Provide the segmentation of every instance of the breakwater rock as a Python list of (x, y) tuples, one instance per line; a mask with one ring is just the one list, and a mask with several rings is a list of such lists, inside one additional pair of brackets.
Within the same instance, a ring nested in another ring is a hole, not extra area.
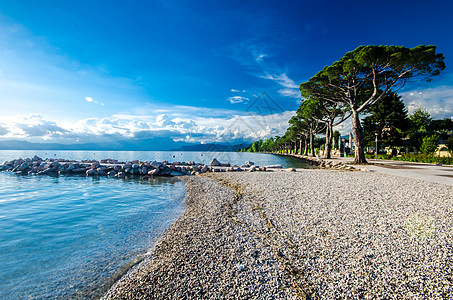
[(291, 155), (293, 156), (302, 159), (311, 165), (317, 166), (321, 168), (332, 169), (355, 170), (354, 166), (349, 165), (337, 160), (333, 159), (326, 159), (315, 157), (296, 155)]
[(269, 169), (282, 168), (281, 165), (262, 167), (246, 164), (240, 166), (234, 165), (232, 166), (228, 163), (220, 163), (215, 157), (210, 164), (202, 164), (191, 161), (186, 162), (150, 161), (141, 161), (137, 160), (124, 162), (112, 159), (94, 160), (86, 160), (78, 161), (63, 159), (43, 159), (35, 155), (33, 158), (19, 159), (4, 162), (0, 167), (0, 171), (26, 175), (52, 175), (69, 174), (91, 176), (103, 176), (114, 177), (139, 176), (145, 178), (151, 178), (155, 176), (170, 176), (197, 175), (209, 172), (232, 172), (247, 171), (251, 172), (258, 171), (265, 171)]

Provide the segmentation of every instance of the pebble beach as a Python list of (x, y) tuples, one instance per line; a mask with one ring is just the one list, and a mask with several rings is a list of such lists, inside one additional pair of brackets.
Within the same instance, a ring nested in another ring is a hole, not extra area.
[(186, 184), (186, 211), (163, 235), (149, 254), (138, 264), (133, 267), (104, 295), (103, 299), (350, 299), (453, 299), (453, 186), (369, 172), (311, 169), (311, 170), (259, 172), (206, 173), (200, 176), (182, 177)]

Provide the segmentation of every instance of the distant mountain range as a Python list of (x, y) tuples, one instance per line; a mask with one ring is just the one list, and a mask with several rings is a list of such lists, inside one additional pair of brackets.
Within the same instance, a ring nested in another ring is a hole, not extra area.
[(251, 145), (247, 143), (236, 144), (234, 145), (222, 143), (200, 144), (193, 144), (182, 142), (176, 142), (168, 137), (155, 137), (157, 138), (145, 139), (127, 139), (113, 142), (103, 143), (88, 143), (72, 144), (50, 143), (33, 143), (25, 141), (14, 140), (4, 141), (0, 141), (0, 150), (86, 150), (109, 151), (192, 151), (210, 151), (217, 152), (234, 151)]

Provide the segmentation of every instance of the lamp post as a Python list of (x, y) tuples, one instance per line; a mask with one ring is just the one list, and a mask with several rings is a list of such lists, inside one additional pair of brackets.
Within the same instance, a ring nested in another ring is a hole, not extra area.
[(375, 133), (376, 137), (376, 141), (375, 139), (376, 143), (376, 148), (375, 155), (375, 159), (377, 159), (378, 153), (378, 133), (377, 132)]

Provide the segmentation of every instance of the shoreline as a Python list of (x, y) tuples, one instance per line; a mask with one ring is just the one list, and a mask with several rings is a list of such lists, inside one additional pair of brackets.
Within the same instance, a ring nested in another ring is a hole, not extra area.
[[(132, 268), (112, 286), (102, 299), (178, 298), (268, 298), (278, 299), (366, 297), (383, 298), (396, 296), (447, 298), (453, 296), (453, 285), (451, 277), (453, 262), (453, 219), (453, 189), (449, 186), (406, 178), (398, 178), (384, 174), (311, 169), (295, 172), (213, 173), (200, 176), (182, 177), (186, 185), (186, 209), (182, 216), (159, 238), (150, 256)], [(352, 186), (361, 186), (362, 190), (352, 190)], [(414, 222), (420, 226), (410, 226)]]

